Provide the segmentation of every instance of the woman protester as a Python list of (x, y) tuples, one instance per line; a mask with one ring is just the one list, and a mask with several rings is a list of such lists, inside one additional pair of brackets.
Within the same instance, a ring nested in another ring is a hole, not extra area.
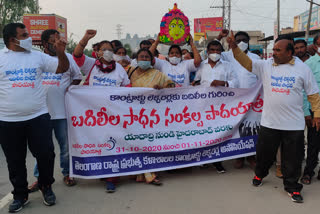
[(129, 56), (127, 54), (127, 50), (123, 47), (119, 47), (115, 48), (113, 57), (115, 61), (121, 65), (122, 65), (123, 68), (127, 71), (130, 66), (131, 60)]
[[(73, 55), (76, 62), (80, 68), (86, 75), (86, 79), (84, 85), (97, 86), (117, 87), (130, 85), (130, 81), (124, 68), (118, 63), (114, 61), (113, 56), (113, 51), (112, 44), (108, 41), (104, 41), (100, 42), (98, 46), (97, 56), (98, 60), (84, 55), (83, 52), (89, 40), (93, 38), (96, 34), (96, 30), (87, 30), (84, 36), (74, 50)], [(106, 191), (109, 193), (115, 192), (115, 183), (119, 181), (119, 177), (112, 178), (106, 178)]]
[[(186, 87), (190, 85), (190, 77), (189, 79), (190, 72), (195, 72), (201, 63), (201, 57), (195, 45), (194, 45), (192, 36), (190, 34), (190, 40), (189, 42), (191, 47), (194, 54), (194, 59), (190, 60), (182, 60), (182, 51), (179, 45), (173, 45), (169, 48), (168, 57), (168, 61), (159, 59), (160, 58), (155, 58), (154, 63), (154, 68), (159, 70), (164, 73), (176, 83), (176, 87)], [(155, 51), (160, 41), (158, 36), (156, 40), (150, 48), (151, 53), (155, 53)]]
[[(130, 67), (128, 70), (128, 75), (131, 82), (131, 87), (141, 87), (158, 89), (169, 88), (174, 88), (175, 84), (167, 75), (153, 68), (152, 67), (153, 56), (151, 52), (147, 49), (140, 49), (137, 53), (137, 67)], [(145, 181), (150, 184), (158, 185), (162, 184), (155, 173), (145, 173), (143, 174), (137, 175), (136, 181), (141, 182)]]

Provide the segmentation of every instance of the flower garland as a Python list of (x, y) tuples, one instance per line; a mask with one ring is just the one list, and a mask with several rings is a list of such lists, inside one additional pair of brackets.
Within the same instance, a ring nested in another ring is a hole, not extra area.
[[(189, 35), (190, 33), (190, 28), (189, 21), (188, 19), (180, 9), (178, 9), (177, 5), (175, 2), (174, 7), (174, 8), (167, 13), (165, 15), (162, 19), (160, 26), (160, 42), (166, 44), (170, 45), (173, 44), (183, 45), (187, 43), (190, 39)], [(178, 21), (180, 20), (183, 22), (184, 28), (184, 34), (181, 38), (177, 39), (174, 39), (170, 33), (170, 24), (174, 19)]]

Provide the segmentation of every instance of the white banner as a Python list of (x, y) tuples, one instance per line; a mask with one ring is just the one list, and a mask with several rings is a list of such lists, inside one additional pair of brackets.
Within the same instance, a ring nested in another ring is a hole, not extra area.
[(255, 154), (255, 145), (260, 124), (263, 102), (261, 91), (261, 83), (250, 89), (234, 89), (222, 87), (201, 87), (177, 88), (158, 90), (146, 88), (72, 86), (66, 94), (66, 102), (68, 125), (70, 162), (70, 176), (85, 178), (101, 178), (144, 173), (186, 167), (247, 156)]

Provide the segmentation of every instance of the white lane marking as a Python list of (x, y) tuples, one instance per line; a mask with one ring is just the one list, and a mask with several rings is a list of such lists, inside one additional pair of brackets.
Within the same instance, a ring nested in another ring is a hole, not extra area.
[(4, 197), (0, 200), (0, 210), (4, 207), (13, 199), (13, 195), (10, 193), (12, 192), (9, 193)]

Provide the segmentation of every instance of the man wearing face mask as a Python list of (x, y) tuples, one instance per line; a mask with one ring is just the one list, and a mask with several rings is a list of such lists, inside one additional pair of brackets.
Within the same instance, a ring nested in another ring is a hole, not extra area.
[(41, 76), (43, 72), (60, 73), (66, 72), (69, 68), (69, 62), (65, 52), (66, 41), (59, 39), (56, 34), (53, 44), (57, 55), (57, 59), (46, 54), (32, 50), (32, 41), (24, 25), (20, 23), (12, 23), (5, 26), (3, 32), (4, 42), (7, 47), (0, 51), (0, 79), (1, 83), (0, 90), (0, 138), (1, 146), (5, 154), (9, 172), (9, 177), (14, 189), (12, 192), (14, 200), (9, 207), (9, 212), (19, 212), (28, 202), (28, 191), (27, 172), (25, 163), (27, 148), (28, 146), (32, 154), (37, 160), (39, 172), (38, 183), (44, 199), (44, 204), (50, 206), (55, 204), (56, 197), (52, 190), (51, 186), (54, 181), (53, 174), (55, 153), (52, 138), (50, 119), (46, 102), (46, 91), (42, 84), (42, 80)]
[[(202, 62), (197, 72), (194, 80), (195, 82), (200, 81), (200, 85), (210, 86), (215, 87), (219, 86), (237, 88), (239, 84), (237, 76), (230, 63), (222, 60), (221, 58), (221, 54), (223, 50), (223, 45), (217, 40), (215, 40), (210, 42), (207, 46), (208, 60)], [(223, 173), (226, 171), (221, 162), (217, 162), (212, 165), (214, 165), (218, 173)]]
[[(247, 69), (242, 66), (234, 57), (232, 50), (230, 50), (230, 51), (222, 53), (222, 59), (231, 63), (232, 63), (233, 69), (237, 71), (237, 75), (239, 80), (239, 88), (249, 88), (253, 87), (256, 83), (257, 79), (256, 75), (252, 74), (253, 73), (247, 71)], [(242, 31), (240, 31), (235, 34), (235, 39), (238, 46), (240, 50), (241, 50), (252, 60), (261, 60), (259, 56), (250, 52), (249, 49), (249, 45), (250, 37), (247, 32)], [(243, 168), (244, 164), (245, 158), (237, 158), (234, 164), (234, 168), (239, 169)], [(246, 158), (248, 163), (250, 164), (250, 167), (254, 169), (254, 168), (256, 164), (255, 160), (255, 156), (251, 156)], [(220, 40), (224, 37), (226, 37), (229, 33), (229, 31), (224, 29), (220, 33), (217, 39)]]
[(112, 44), (108, 41), (105, 40), (99, 43), (98, 50), (98, 60), (84, 55), (83, 52), (89, 40), (93, 38), (96, 34), (96, 30), (87, 30), (85, 34), (76, 47), (73, 53), (74, 59), (79, 67), (83, 71), (86, 76), (86, 81), (85, 79), (84, 85), (97, 86), (107, 86), (116, 87), (125, 86), (130, 84), (127, 74), (123, 67), (118, 63), (114, 61)]
[[(79, 85), (82, 79), (82, 75), (79, 68), (73, 59), (71, 54), (66, 53), (70, 65), (68, 71), (62, 74), (55, 74), (47, 72), (44, 72), (42, 76), (42, 85), (48, 90), (47, 95), (47, 102), (49, 113), (51, 117), (51, 124), (60, 148), (60, 165), (62, 169), (63, 179), (64, 183), (68, 186), (72, 186), (76, 184), (75, 180), (69, 177), (69, 158), (68, 145), (67, 124), (65, 108), (64, 101), (67, 88), (71, 85)], [(55, 36), (59, 34), (58, 30), (50, 29), (44, 31), (41, 36), (41, 40), (44, 48), (44, 53), (45, 53), (53, 57), (57, 57), (56, 50), (54, 46)], [(29, 188), (30, 192), (35, 192), (38, 188), (38, 183), (36, 180)], [(34, 175), (36, 178), (40, 175), (36, 164), (34, 171)]]

